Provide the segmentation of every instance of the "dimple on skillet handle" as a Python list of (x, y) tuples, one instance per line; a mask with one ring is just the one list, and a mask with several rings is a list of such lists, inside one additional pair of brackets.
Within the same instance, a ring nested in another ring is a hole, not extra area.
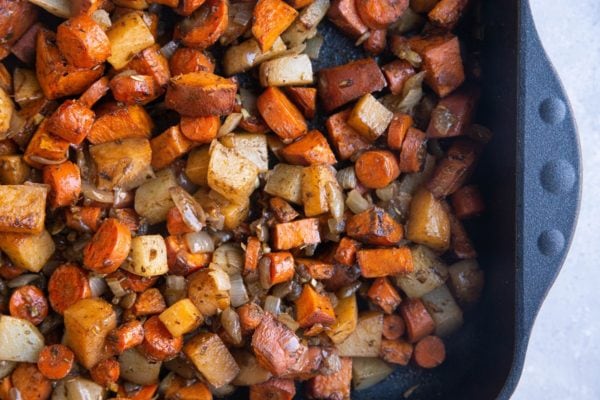
[(519, 127), (523, 133), (519, 156), (522, 188), (521, 201), (521, 254), (522, 259), (521, 284), (523, 327), (529, 333), (541, 304), (559, 272), (567, 253), (575, 228), (579, 206), (581, 186), (580, 148), (574, 120), (564, 89), (542, 46), (534, 25), (529, 5), (524, 1), (521, 9), (519, 69), (520, 73), (519, 88), (522, 114), (519, 118)]

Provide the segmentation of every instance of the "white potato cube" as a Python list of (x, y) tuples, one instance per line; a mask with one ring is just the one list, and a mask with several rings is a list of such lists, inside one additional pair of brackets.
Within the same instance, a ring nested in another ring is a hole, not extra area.
[(427, 247), (422, 245), (417, 245), (411, 248), (411, 252), (413, 261), (413, 271), (408, 274), (395, 276), (396, 283), (405, 293), (410, 298), (419, 298), (444, 284), (448, 277), (448, 270), (446, 266), (437, 256), (434, 252)]
[(314, 79), (313, 75), (312, 64), (307, 54), (301, 54), (300, 55), (286, 56), (267, 61), (261, 64), (259, 72), (261, 85), (265, 87), (275, 86), (308, 85), (313, 83)]
[(463, 314), (446, 285), (443, 285), (422, 297), (422, 300), (424, 304), (435, 323), (436, 327), (435, 334), (442, 337), (447, 336), (459, 329), (463, 323)]
[(207, 179), (209, 187), (229, 200), (239, 204), (248, 199), (255, 189), (258, 175), (258, 169), (254, 163), (242, 156), (239, 152), (234, 149), (227, 148), (216, 140), (211, 147), (209, 166)]
[(162, 235), (144, 235), (133, 238), (131, 244), (130, 262), (126, 262), (121, 268), (140, 276), (149, 277), (162, 275), (168, 272), (166, 245)]

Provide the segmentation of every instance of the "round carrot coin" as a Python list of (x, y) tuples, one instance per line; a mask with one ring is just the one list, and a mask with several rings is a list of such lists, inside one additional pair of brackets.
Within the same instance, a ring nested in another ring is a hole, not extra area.
[(86, 273), (80, 268), (71, 264), (66, 264), (60, 266), (55, 270), (50, 278), (48, 285), (48, 290), (50, 305), (56, 312), (62, 315), (66, 309), (80, 300), (91, 296), (91, 290)]
[(434, 368), (442, 364), (446, 356), (444, 343), (438, 336), (426, 336), (417, 343), (414, 349), (414, 359), (417, 364), (418, 365), (423, 368)]
[(162, 361), (170, 359), (176, 356), (181, 351), (183, 344), (183, 337), (173, 337), (156, 315), (154, 316), (144, 322), (144, 340), (141, 347), (149, 359), (156, 361)]
[(131, 233), (127, 226), (113, 218), (108, 218), (102, 224), (91, 240), (84, 249), (83, 254), (83, 262), (85, 267), (96, 272), (105, 274), (113, 272), (125, 261), (129, 253), (131, 245)]
[(14, 291), (10, 298), (9, 305), (9, 311), (12, 316), (28, 320), (35, 325), (39, 325), (44, 320), (48, 314), (48, 303), (42, 291), (34, 285), (27, 285), (19, 288)]
[(356, 0), (356, 7), (361, 20), (371, 29), (385, 29), (392, 23), (398, 19), (404, 12), (408, 8), (409, 2), (408, 0)]
[(52, 386), (50, 380), (45, 377), (39, 370), (35, 364), (29, 363), (20, 363), (12, 373), (11, 380), (13, 387), (17, 389), (21, 395), (20, 398), (24, 400), (44, 400), (50, 398), (52, 391)]
[(355, 164), (355, 173), (361, 184), (368, 188), (375, 189), (379, 189), (388, 185), (400, 175), (399, 167), (394, 154), (389, 151), (381, 150), (365, 151), (357, 160)]
[(116, 382), (119, 378), (120, 374), (120, 365), (115, 358), (109, 358), (101, 361), (93, 367), (90, 371), (90, 375), (93, 380), (98, 384), (105, 387), (111, 384)]
[(61, 379), (68, 375), (72, 368), (74, 361), (74, 354), (68, 347), (61, 344), (56, 344), (44, 347), (40, 353), (37, 365), (39, 370), (46, 378), (56, 380)]

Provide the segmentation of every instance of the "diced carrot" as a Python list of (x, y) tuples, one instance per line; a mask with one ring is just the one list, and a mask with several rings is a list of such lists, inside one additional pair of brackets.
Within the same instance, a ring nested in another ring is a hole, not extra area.
[(298, 336), (286, 326), (277, 320), (269, 313), (265, 313), (260, 323), (254, 332), (251, 344), (253, 350), (260, 365), (267, 369), (276, 377), (297, 372), (306, 361), (308, 349), (300, 340)]
[(250, 400), (263, 400), (267, 399), (272, 400), (292, 400), (296, 393), (296, 389), (294, 384), (294, 380), (290, 379), (270, 379), (269, 381), (259, 384), (250, 385), (250, 391), (249, 396)]
[(360, 17), (365, 24), (372, 29), (386, 29), (388, 25), (397, 20), (404, 12), (408, 8), (409, 2), (408, 0), (356, 0), (356, 7)]
[(179, 211), (176, 207), (172, 207), (167, 214), (167, 219), (166, 223), (167, 225), (167, 229), (170, 235), (181, 235), (192, 232), (194, 231), (188, 227), (185, 223)]
[(460, 19), (462, 14), (469, 2), (469, 0), (440, 0), (428, 14), (428, 19), (435, 25), (450, 30), (454, 28)]
[(398, 339), (404, 335), (405, 331), (405, 324), (403, 319), (398, 315), (393, 314), (391, 315), (384, 315), (383, 326), (383, 338), (390, 340), (394, 340)]
[(425, 133), (416, 128), (409, 127), (403, 142), (399, 158), (399, 167), (401, 172), (408, 173), (416, 172), (420, 171), (426, 156), (426, 137)]
[(399, 242), (403, 237), (403, 226), (397, 222), (387, 213), (382, 209), (378, 207), (374, 207), (361, 213), (354, 215), (347, 220), (346, 227), (347, 235), (352, 238), (368, 244), (386, 246), (390, 246)]
[(393, 118), (388, 129), (387, 140), (388, 148), (396, 150), (400, 150), (408, 130), (412, 126), (413, 122), (412, 118), (409, 114), (396, 113)]
[(151, 277), (144, 277), (133, 274), (124, 270), (120, 270), (120, 269), (107, 276), (107, 278), (112, 278), (116, 279), (120, 282), (121, 286), (125, 290), (130, 290), (137, 293), (141, 293), (154, 285), (159, 278), (157, 276)]
[(62, 315), (66, 309), (80, 300), (92, 296), (91, 289), (87, 275), (81, 268), (73, 264), (63, 264), (56, 269), (52, 274), (48, 283), (48, 295), (51, 306), (53, 310)]
[(167, 252), (167, 261), (169, 268), (169, 272), (176, 275), (182, 275), (186, 276), (208, 265), (212, 258), (212, 253), (198, 253), (194, 254), (190, 252), (182, 236), (168, 236), (165, 240)]
[(55, 208), (71, 205), (77, 202), (79, 196), (81, 191), (81, 179), (79, 167), (70, 161), (56, 165), (46, 165), (43, 169), (43, 182), (50, 186), (49, 199), (50, 205)]
[[(29, 363), (19, 363), (12, 373), (10, 379), (14, 388), (18, 391), (22, 400), (42, 400), (49, 399), (52, 393), (52, 384), (39, 370), (35, 364)], [(8, 398), (13, 398), (13, 396), (9, 396)]]
[(467, 219), (479, 215), (484, 212), (485, 206), (480, 192), (476, 185), (468, 185), (470, 186), (465, 186), (456, 191), (451, 197), (452, 205), (456, 216), (460, 219)]
[(69, 142), (51, 135), (47, 130), (47, 123), (46, 120), (41, 123), (28, 144), (24, 156), (24, 161), (35, 168), (41, 169), (46, 162), (59, 162), (67, 160), (67, 153), (69, 146)]
[(419, 367), (428, 369), (437, 367), (444, 362), (446, 355), (444, 342), (439, 337), (435, 336), (426, 336), (419, 341), (415, 346), (414, 353), (414, 358), (415, 362)]
[(140, 225), (140, 217), (135, 211), (135, 209), (131, 208), (123, 208), (119, 209), (113, 208), (111, 211), (111, 215), (124, 225), (128, 227), (129, 230), (133, 233), (139, 229)]
[(320, 131), (316, 130), (312, 130), (296, 141), (288, 145), (281, 150), (281, 154), (287, 162), (291, 164), (308, 166), (311, 165), (323, 164), (332, 165), (338, 163), (326, 139)]
[(471, 86), (467, 86), (457, 90), (441, 100), (433, 110), (431, 116), (427, 131), (428, 138), (443, 138), (463, 135), (470, 125), (480, 94), (479, 90)]
[(56, 37), (58, 47), (69, 63), (80, 68), (91, 68), (104, 62), (111, 55), (111, 46), (108, 37), (104, 31), (94, 20), (91, 16), (85, 15), (81, 15), (69, 19), (58, 26)]
[(264, 311), (262, 309), (257, 303), (249, 302), (239, 307), (236, 311), (238, 315), (240, 320), (240, 324), (243, 334), (248, 334), (252, 332), (257, 328), (261, 321), (264, 315)]
[(101, 361), (90, 369), (90, 375), (93, 381), (100, 385), (104, 387), (108, 387), (113, 384), (116, 383), (119, 378), (120, 374), (120, 364), (116, 359), (112, 358), (108, 358)]
[(400, 313), (405, 323), (407, 335), (409, 342), (413, 343), (430, 334), (435, 330), (435, 324), (431, 316), (420, 299), (408, 299), (401, 304), (400, 309)]
[(206, 49), (216, 42), (219, 38), (226, 30), (229, 20), (228, 18), (229, 2), (225, 0), (207, 0), (193, 15), (187, 18), (183, 19), (181, 23), (177, 25), (174, 35), (174, 39), (180, 39), (185, 46), (201, 49)]
[(173, 76), (194, 72), (198, 72), (203, 71), (213, 73), (215, 68), (214, 61), (201, 50), (183, 47), (177, 49), (169, 61), (169, 67)]
[(65, 219), (67, 227), (82, 232), (95, 232), (99, 227), (102, 214), (102, 208), (98, 207), (90, 207), (85, 206), (81, 207), (71, 207), (65, 210)]
[(180, 123), (180, 128), (183, 135), (188, 139), (198, 144), (204, 144), (209, 143), (216, 138), (218, 132), (221, 126), (221, 122), (219, 116), (209, 116), (205, 117), (182, 117)]
[(97, 112), (97, 118), (88, 134), (87, 139), (93, 144), (99, 144), (127, 138), (149, 138), (154, 125), (150, 116), (142, 106), (138, 105), (119, 105), (116, 103), (109, 103)]
[(142, 323), (136, 319), (123, 324), (117, 328), (109, 332), (106, 338), (106, 343), (108, 351), (112, 354), (119, 354), (142, 343), (144, 339), (144, 329)]
[(13, 387), (12, 384), (10, 375), (7, 376), (0, 380), (0, 399), (10, 399), (10, 392)]
[(12, 45), (10, 49), (11, 53), (15, 55), (19, 60), (28, 65), (33, 65), (35, 62), (35, 58), (36, 38), (38, 33), (43, 26), (39, 21), (30, 26), (24, 34)]
[(355, 172), (357, 177), (361, 184), (368, 188), (376, 189), (383, 188), (388, 185), (400, 176), (400, 171), (398, 163), (394, 154), (386, 150), (369, 150), (361, 154), (356, 161), (355, 166)]
[(27, 320), (33, 324), (38, 325), (45, 319), (48, 314), (48, 303), (45, 297), (44, 292), (37, 287), (32, 285), (26, 285), (18, 288), (11, 295), (9, 302), (9, 310), (11, 316)]
[(317, 89), (310, 87), (286, 87), (286, 93), (291, 100), (300, 110), (306, 118), (311, 119), (315, 117), (316, 109), (316, 103)]
[(360, 243), (354, 240), (347, 237), (343, 237), (340, 241), (337, 247), (334, 255), (334, 259), (341, 264), (347, 266), (351, 266), (355, 264), (356, 260), (356, 256), (357, 252), (360, 247)]
[(387, 29), (374, 29), (376, 30), (371, 30), (370, 34), (366, 41), (363, 44), (364, 50), (373, 55), (377, 55), (381, 53), (385, 50), (387, 42), (387, 38), (386, 37), (387, 33)]
[(367, 32), (368, 28), (361, 19), (358, 14), (355, 1), (351, 0), (333, 0), (327, 14), (332, 23), (345, 33), (353, 38), (358, 38)]
[(257, 269), (261, 251), (261, 243), (257, 237), (249, 237), (246, 246), (244, 268), (243, 272), (246, 274), (256, 270)]
[(357, 252), (358, 263), (360, 267), (362, 276), (368, 278), (384, 277), (385, 276), (410, 273), (413, 269), (412, 255), (408, 247), (403, 247), (399, 248), (375, 249), (364, 249)]
[(359, 98), (366, 94), (381, 90), (386, 86), (386, 81), (378, 65), (375, 60), (370, 58), (355, 61), (342, 65), (330, 68), (326, 68), (319, 71), (318, 92), (326, 112), (329, 112), (351, 101)]
[(9, 260), (6, 258), (1, 260), (0, 269), (0, 278), (7, 280), (7, 281), (15, 278), (23, 274), (26, 270), (22, 268), (16, 266)]
[(291, 280), (294, 274), (294, 259), (291, 253), (287, 252), (272, 252), (264, 255), (263, 256), (260, 262), (265, 262), (269, 266), (270, 276), (270, 283), (273, 285)]
[(370, 287), (368, 292), (368, 296), (372, 303), (378, 306), (387, 314), (393, 313), (394, 311), (402, 301), (400, 295), (387, 278), (383, 277), (384, 278), (377, 278)]
[(262, 52), (266, 52), (270, 50), (275, 41), (292, 23), (298, 14), (296, 10), (281, 0), (259, 0), (256, 5), (253, 11), (253, 17), (254, 21), (252, 27), (252, 34), (257, 40), (260, 46)]
[(48, 132), (74, 144), (80, 144), (85, 138), (90, 131), (94, 122), (95, 117), (95, 113), (80, 101), (74, 100), (67, 100), (61, 104), (57, 110), (48, 119), (47, 126)]
[(174, 358), (182, 349), (183, 345), (183, 337), (173, 337), (156, 315), (146, 320), (144, 324), (144, 340), (140, 347), (149, 360), (158, 361), (163, 361)]
[(183, 135), (178, 125), (169, 128), (161, 134), (151, 139), (150, 143), (152, 150), (152, 167), (155, 169), (161, 169), (171, 164), (172, 162), (186, 153), (192, 148), (192, 142)]
[(201, 117), (215, 115), (228, 115), (233, 111), (235, 104), (235, 98), (237, 90), (237, 84), (234, 80), (225, 78), (208, 72), (201, 71), (176, 76), (170, 79), (165, 98), (165, 103), (167, 107), (176, 111), (183, 116), (196, 117)]
[[(213, 400), (213, 396), (211, 392), (205, 383), (201, 382), (195, 382), (190, 385), (181, 387), (176, 389), (171, 396), (166, 390), (164, 394), (167, 400)], [(185, 384), (185, 380), (181, 379), (183, 380), (182, 385)]]
[(148, 75), (134, 74), (136, 75), (124, 74), (118, 74), (111, 79), (110, 86), (114, 99), (127, 105), (139, 104), (144, 105), (154, 100), (161, 95), (163, 91), (157, 84), (155, 80), (152, 76)]
[(73, 16), (81, 15), (82, 14), (86, 14), (90, 15), (94, 13), (97, 9), (103, 6), (108, 8), (104, 0), (71, 0), (71, 12)]
[(146, 316), (148, 315), (159, 314), (166, 309), (166, 304), (163, 296), (160, 291), (156, 288), (150, 288), (138, 295), (136, 300), (133, 305), (131, 309), (133, 313), (136, 317)]
[(262, 117), (270, 128), (280, 137), (285, 141), (295, 139), (303, 135), (307, 132), (307, 124), (302, 114), (298, 109), (285, 95), (281, 90), (276, 87), (269, 87), (258, 97), (256, 105)]
[(472, 259), (477, 257), (477, 253), (462, 223), (451, 211), (447, 205), (446, 210), (450, 223), (450, 229), (451, 233), (450, 240), (450, 246), (453, 254), (460, 259)]
[(392, 94), (397, 95), (402, 94), (405, 82), (416, 73), (411, 64), (403, 60), (395, 60), (383, 66), (382, 65), (382, 70)]
[(299, 214), (288, 202), (283, 199), (279, 197), (273, 197), (269, 199), (269, 203), (270, 209), (274, 214), (278, 222), (288, 222), (292, 221), (297, 218)]
[(425, 81), (439, 97), (445, 97), (461, 85), (465, 79), (463, 64), (460, 51), (460, 45), (457, 37), (450, 34), (441, 36), (433, 36), (421, 37), (417, 36), (409, 39), (410, 48), (418, 53), (424, 61), (422, 67), (426, 74)]
[(327, 296), (320, 294), (312, 288), (310, 284), (305, 284), (300, 296), (296, 301), (296, 318), (300, 326), (300, 327), (307, 328), (315, 324), (330, 325), (334, 323), (336, 319), (334, 311), (330, 300)]
[(73, 366), (74, 360), (74, 354), (68, 347), (61, 344), (53, 344), (55, 345), (45, 346), (40, 353), (37, 366), (42, 375), (49, 379), (56, 380), (61, 379), (68, 375)]
[(381, 344), (380, 353), (381, 358), (385, 361), (390, 363), (404, 366), (408, 365), (409, 362), (413, 353), (413, 345), (401, 339), (393, 340), (383, 339)]
[(85, 267), (96, 272), (107, 274), (113, 272), (118, 269), (128, 256), (131, 245), (131, 234), (128, 228), (124, 224), (113, 218), (108, 218), (102, 224), (91, 240), (85, 247), (83, 251), (83, 262)]
[(158, 45), (153, 45), (138, 53), (128, 64), (127, 69), (131, 69), (142, 75), (147, 75), (151, 76), (159, 87), (164, 88), (167, 84), (171, 76), (171, 73), (169, 69), (169, 60), (162, 54)]
[(281, 223), (274, 225), (272, 238), (273, 247), (278, 250), (288, 250), (294, 248), (312, 244), (318, 244), (321, 240), (319, 230), (319, 218), (308, 218), (285, 223)]
[(452, 143), (445, 156), (439, 161), (433, 174), (426, 186), (427, 189), (437, 198), (445, 197), (452, 194), (460, 188), (472, 173), (477, 158), (480, 150), (480, 145), (473, 141), (468, 139), (459, 138)]
[(308, 384), (307, 390), (310, 396), (317, 399), (350, 399), (350, 385), (352, 377), (352, 359), (348, 357), (340, 357), (341, 365), (340, 370), (330, 375), (319, 375), (309, 381)]
[(326, 122), (326, 127), (330, 138), (334, 145), (341, 160), (345, 160), (348, 159), (358, 152), (370, 148), (371, 144), (359, 133), (350, 126), (347, 122), (352, 110), (348, 109), (335, 114), (329, 117)]
[[(175, 2), (180, 4), (175, 4), (176, 10), (177, 13), (184, 16), (189, 16), (206, 1), (204, 0), (183, 0)], [(167, 1), (173, 3), (173, 0), (167, 0)]]
[(329, 263), (314, 259), (296, 258), (295, 261), (297, 265), (301, 265), (305, 267), (308, 273), (313, 279), (322, 280), (329, 279), (333, 276), (334, 270), (334, 265)]
[(82, 104), (90, 108), (102, 98), (110, 90), (109, 84), (109, 80), (107, 76), (103, 76), (87, 88), (84, 93), (80, 96), (79, 101)]

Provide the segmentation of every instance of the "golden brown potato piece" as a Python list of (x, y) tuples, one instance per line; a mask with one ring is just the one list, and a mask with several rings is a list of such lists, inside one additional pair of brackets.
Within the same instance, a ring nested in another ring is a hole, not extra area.
[(449, 217), (440, 201), (435, 198), (432, 193), (424, 189), (420, 189), (413, 197), (411, 203), (406, 235), (408, 239), (414, 242), (428, 246), (433, 249), (439, 251), (443, 251), (447, 250), (450, 242), (450, 233), (451, 233)]
[(30, 168), (24, 160), (22, 155), (0, 155), (0, 183), (7, 185), (17, 185), (21, 184), (27, 180), (30, 173)]
[(70, 19), (58, 26), (56, 37), (57, 46), (68, 62), (76, 67), (83, 68), (91, 68), (104, 62), (111, 54), (110, 42), (106, 34), (99, 24), (98, 25), (92, 17), (84, 14)]
[(118, 187), (124, 190), (130, 190), (140, 185), (147, 177), (152, 157), (152, 153), (149, 140), (140, 138), (130, 138), (126, 139), (90, 146), (90, 154), (92, 159), (96, 166), (97, 174), (97, 185), (100, 190), (111, 190)]
[(7, 232), (37, 234), (44, 229), (46, 199), (48, 191), (47, 187), (42, 185), (0, 185), (0, 232)]
[(99, 144), (120, 139), (133, 138), (149, 138), (154, 125), (151, 118), (143, 107), (138, 105), (122, 106), (115, 104), (111, 104), (105, 109), (98, 112), (97, 118), (88, 134), (87, 139), (93, 144)]
[(165, 101), (167, 107), (173, 109), (182, 115), (193, 117), (199, 117), (213, 115), (226, 115), (231, 113), (235, 104), (235, 97), (237, 90), (237, 84), (231, 80), (213, 74), (208, 72), (196, 72), (180, 75), (172, 78), (168, 86)]
[(202, 375), (213, 387), (218, 388), (230, 383), (237, 375), (240, 369), (228, 349), (218, 335), (213, 333), (200, 333), (193, 338), (184, 346), (183, 351)]
[(154, 37), (150, 29), (139, 12), (128, 12), (117, 19), (106, 33), (109, 39), (111, 47), (111, 53), (107, 60), (115, 69), (120, 69), (126, 66), (137, 53), (151, 46), (155, 43)]
[(85, 89), (102, 76), (104, 72), (104, 65), (99, 65), (91, 69), (86, 69), (78, 68), (68, 63), (57, 47), (55, 34), (45, 29), (41, 29), (37, 36), (36, 49), (36, 71), (38, 80), (46, 98), (51, 100), (66, 96), (79, 94), (85, 91)]
[(32, 272), (39, 272), (54, 253), (55, 249), (54, 241), (48, 231), (44, 230), (38, 234), (4, 233), (0, 234), (0, 250), (4, 252), (16, 267), (25, 269)]

